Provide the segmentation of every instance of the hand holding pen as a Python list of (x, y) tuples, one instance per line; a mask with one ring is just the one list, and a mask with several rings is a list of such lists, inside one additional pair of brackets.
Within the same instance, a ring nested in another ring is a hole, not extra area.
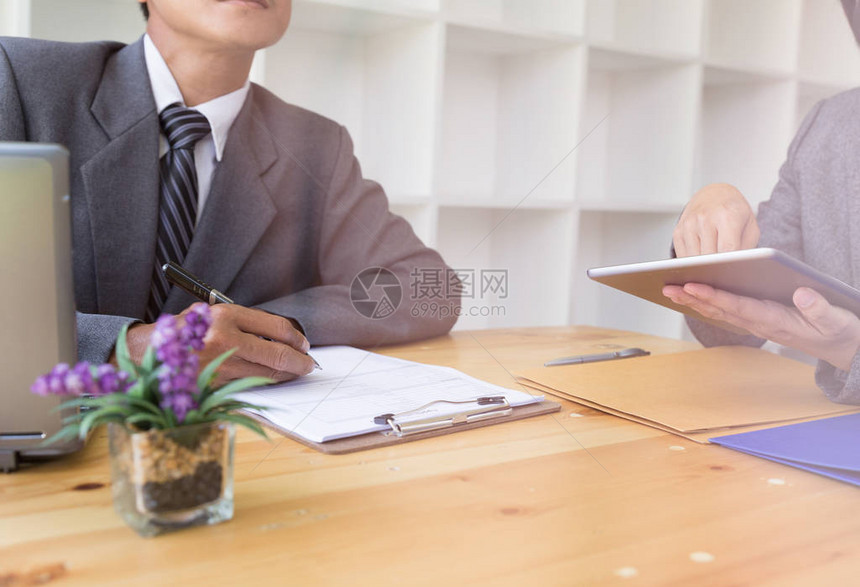
[[(219, 370), (220, 377), (229, 380), (250, 375), (259, 375), (282, 381), (309, 373), (320, 366), (307, 353), (311, 345), (288, 319), (256, 309), (234, 304), (231, 299), (177, 265), (168, 262), (163, 269), (168, 280), (211, 305), (213, 322), (204, 354), (212, 354), (209, 360), (229, 349), (236, 348), (236, 352)], [(206, 363), (207, 357), (201, 357), (201, 361)]]

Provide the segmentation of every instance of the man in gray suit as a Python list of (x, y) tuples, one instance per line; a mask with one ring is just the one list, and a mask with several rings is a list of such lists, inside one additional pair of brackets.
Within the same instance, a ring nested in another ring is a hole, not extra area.
[[(53, 142), (65, 145), (70, 151), (75, 286), (81, 360), (106, 361), (121, 327), (128, 323), (131, 355), (139, 359), (154, 326), (143, 319), (152, 303), (157, 238), (161, 239), (165, 173), (158, 160), (175, 145), (163, 129), (166, 107), (174, 103), (199, 111), (209, 125), (206, 136), (192, 146), (198, 211), (189, 224), (193, 236), (181, 264), (237, 302), (215, 306), (204, 362), (230, 347), (239, 349), (220, 372), (224, 380), (254, 374), (285, 380), (313, 369), (308, 343), (370, 345), (399, 342), (446, 333), (456, 317), (412, 316), (407, 298), (409, 278), (418, 271), (447, 270), (438, 254), (421, 243), (406, 221), (389, 213), (384, 193), (376, 183), (363, 179), (346, 130), (334, 122), (284, 102), (247, 79), (255, 51), (277, 42), (286, 30), (291, 14), (290, 0), (148, 0), (147, 36), (129, 46), (113, 43), (62, 44), (26, 39), (0, 39), (0, 140)], [(398, 308), (370, 319), (354, 309), (349, 288), (358, 274), (369, 267), (384, 267), (388, 285), (395, 276), (405, 294)], [(174, 286), (156, 310), (183, 315), (194, 299)]]
[[(757, 218), (741, 192), (726, 183), (706, 186), (691, 199), (678, 222), (672, 240), (678, 257), (765, 246), (779, 249), (855, 287), (860, 287), (860, 172), (857, 162), (860, 151), (860, 90), (851, 90), (817, 104), (808, 114), (791, 145), (776, 186), (769, 200), (760, 205)], [(705, 316), (720, 319), (752, 333), (748, 336), (737, 335), (693, 319), (687, 319), (693, 333), (707, 346), (730, 344), (760, 345), (767, 339), (804, 352), (819, 359), (815, 379), (829, 398), (840, 403), (860, 403), (860, 319), (848, 310), (830, 305), (820, 294), (809, 288), (798, 288), (793, 295), (794, 307), (735, 295), (699, 283), (664, 287), (664, 294), (677, 303), (690, 306)], [(860, 0), (842, 0), (855, 36), (860, 43)]]

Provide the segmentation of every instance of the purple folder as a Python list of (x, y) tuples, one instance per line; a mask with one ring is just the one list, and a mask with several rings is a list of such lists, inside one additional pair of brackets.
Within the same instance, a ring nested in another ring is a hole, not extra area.
[(860, 486), (860, 412), (849, 415), (834, 417), (751, 432), (710, 438), (711, 442), (752, 455), (795, 467)]

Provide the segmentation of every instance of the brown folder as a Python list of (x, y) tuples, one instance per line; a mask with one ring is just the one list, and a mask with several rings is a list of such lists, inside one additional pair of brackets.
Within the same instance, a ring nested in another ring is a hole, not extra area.
[(748, 347), (716, 347), (701, 350), (584, 364), (530, 369), (516, 374), (519, 382), (529, 387), (701, 442), (717, 435), (740, 432), (858, 411), (857, 407), (830, 402), (815, 385), (812, 366), (765, 351)]

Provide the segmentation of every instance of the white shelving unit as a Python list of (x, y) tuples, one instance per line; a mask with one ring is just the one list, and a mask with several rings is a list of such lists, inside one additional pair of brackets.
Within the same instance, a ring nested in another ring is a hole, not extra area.
[[(837, 0), (295, 0), (291, 28), (282, 42), (258, 55), (251, 77), (287, 100), (345, 123), (352, 136), (366, 176), (381, 182), (390, 197), (392, 210), (408, 219), (421, 239), (439, 249), (453, 268), (476, 273), (458, 328), (470, 328), (580, 323), (622, 328), (676, 337), (684, 335), (680, 315), (597, 285), (585, 277), (587, 267), (667, 257), (673, 225), (688, 198), (702, 185), (715, 181), (733, 182), (755, 203), (768, 197), (790, 141), (806, 112), (819, 100), (860, 83), (860, 54)], [(72, 41), (138, 38), (145, 24), (130, 0), (1, 0), (0, 33)], [(506, 288), (481, 288), (480, 271), (507, 270)]]
[(706, 66), (702, 100), (699, 172), (696, 185), (718, 182), (726, 182), (736, 186), (755, 204), (768, 198), (775, 182), (776, 175), (762, 173), (761, 169), (776, 170), (784, 160), (786, 149), (793, 135), (796, 102), (794, 83), (790, 80), (742, 74), (721, 68)]

